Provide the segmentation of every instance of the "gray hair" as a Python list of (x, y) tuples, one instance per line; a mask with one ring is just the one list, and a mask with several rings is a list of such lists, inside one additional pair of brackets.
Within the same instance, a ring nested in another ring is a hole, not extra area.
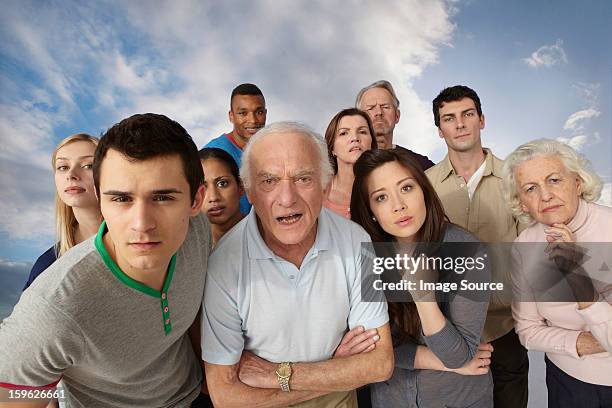
[(389, 92), (392, 97), (393, 101), (394, 108), (398, 110), (400, 103), (395, 93), (392, 85), (389, 81), (385, 80), (379, 80), (365, 87), (360, 90), (356, 97), (355, 103), (355, 107), (362, 110), (361, 101), (364, 93), (369, 90), (375, 88), (380, 88), (384, 89)]
[(327, 146), (325, 140), (308, 126), (299, 122), (281, 121), (266, 126), (251, 137), (244, 150), (240, 168), (240, 177), (245, 189), (251, 188), (251, 165), (250, 165), (253, 146), (267, 136), (280, 133), (297, 133), (307, 138), (315, 146), (319, 156), (321, 175), (321, 183), (324, 188), (328, 183), (333, 174), (332, 166), (329, 160)]
[(591, 169), (590, 162), (568, 145), (555, 140), (547, 139), (539, 139), (521, 145), (506, 158), (502, 171), (503, 183), (503, 192), (504, 198), (516, 218), (525, 223), (530, 223), (533, 219), (530, 214), (526, 213), (522, 210), (515, 178), (515, 171), (520, 164), (539, 156), (558, 156), (568, 170), (576, 174), (581, 180), (581, 198), (589, 202), (595, 201), (599, 198), (602, 188), (602, 182), (599, 176)]

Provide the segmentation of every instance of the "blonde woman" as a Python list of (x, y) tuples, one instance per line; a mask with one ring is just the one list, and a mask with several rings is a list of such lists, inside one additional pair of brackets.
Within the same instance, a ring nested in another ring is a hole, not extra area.
[(58, 258), (71, 248), (95, 234), (99, 228), (102, 218), (95, 194), (92, 169), (94, 152), (98, 143), (98, 139), (87, 134), (79, 133), (68, 137), (61, 141), (54, 150), (51, 161), (54, 171), (56, 191), (55, 198), (55, 217), (57, 242), (39, 257), (32, 268), (24, 290), (46, 269)]

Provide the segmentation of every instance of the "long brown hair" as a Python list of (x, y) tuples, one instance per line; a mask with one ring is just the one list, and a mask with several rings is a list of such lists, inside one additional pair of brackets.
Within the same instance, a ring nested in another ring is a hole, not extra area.
[[(418, 162), (406, 152), (398, 149), (389, 149), (387, 150), (372, 150), (364, 152), (356, 162), (353, 169), (355, 177), (353, 186), (350, 206), (351, 210), (351, 219), (361, 225), (370, 235), (373, 242), (397, 242), (396, 238), (385, 231), (373, 218), (373, 214), (369, 205), (369, 195), (367, 187), (368, 178), (374, 170), (387, 163), (396, 162), (409, 171), (422, 190), (424, 198), (426, 213), (425, 220), (414, 242), (440, 242), (443, 237), (445, 225), (447, 218), (440, 200)], [(389, 302), (389, 312), (391, 321), (397, 325), (399, 344), (408, 341), (418, 342), (421, 328), (420, 321), (414, 302)], [(391, 254), (383, 254), (387, 256)]]
[(337, 174), (338, 170), (337, 158), (333, 155), (333, 151), (338, 125), (341, 119), (346, 116), (361, 116), (366, 121), (370, 134), (372, 140), (371, 145), (371, 149), (373, 150), (378, 148), (374, 129), (369, 115), (365, 112), (356, 108), (348, 108), (342, 110), (333, 117), (330, 122), (325, 133), (325, 138), (328, 150), (329, 159), (333, 169), (333, 174)]

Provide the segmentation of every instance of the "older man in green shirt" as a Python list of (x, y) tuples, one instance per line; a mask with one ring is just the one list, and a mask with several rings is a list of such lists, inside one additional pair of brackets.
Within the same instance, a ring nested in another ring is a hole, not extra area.
[[(492, 154), (491, 150), (482, 147), (480, 132), (485, 126), (485, 120), (478, 95), (470, 88), (458, 85), (444, 89), (433, 101), (434, 118), (440, 136), (447, 144), (448, 154), (442, 161), (425, 172), (440, 198), (450, 221), (474, 233), (481, 241), (491, 243), (512, 242), (520, 231), (518, 221), (513, 217), (502, 198), (502, 188), (501, 169), (504, 162)], [(528, 362), (527, 353), (514, 331), (508, 290), (505, 298), (496, 294), (492, 296), (482, 337), (484, 342), (490, 342), (494, 349), (491, 361), (491, 369), (493, 377), (495, 407), (526, 407), (528, 398)], [(503, 282), (505, 287), (510, 288), (509, 271), (498, 267), (500, 256), (493, 260), (492, 281)]]

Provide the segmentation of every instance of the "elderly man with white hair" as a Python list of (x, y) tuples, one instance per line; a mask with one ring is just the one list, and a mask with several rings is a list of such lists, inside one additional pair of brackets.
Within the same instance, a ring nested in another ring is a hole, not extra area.
[[(503, 171), (505, 197), (516, 217), (532, 224), (517, 237), (513, 251), (515, 266), (513, 271), (514, 295), (512, 307), (516, 331), (526, 349), (546, 351), (548, 407), (612, 407), (612, 279), (610, 271), (601, 268), (603, 260), (610, 260), (610, 245), (605, 243), (612, 242), (612, 208), (593, 203), (601, 193), (601, 180), (589, 167), (587, 161), (570, 147), (554, 140), (539, 139), (520, 146), (506, 158)], [(533, 242), (543, 242), (540, 247)], [(547, 263), (554, 267), (546, 268)]]
[[(302, 124), (281, 122), (267, 126), (252, 137), (244, 152), (240, 173), (249, 199), (253, 206), (251, 213), (222, 238), (209, 262), (202, 322), (202, 357), (205, 363), (207, 381), (213, 402), (219, 406), (251, 406), (268, 407), (293, 405), (313, 407), (356, 407), (355, 387), (388, 379), (393, 371), (393, 355), (386, 304), (381, 295), (376, 302), (361, 297), (361, 243), (371, 241), (366, 232), (356, 224), (322, 208), (331, 169), (324, 139)], [(364, 353), (334, 353), (347, 330), (362, 327), (375, 344), (369, 344)]]

